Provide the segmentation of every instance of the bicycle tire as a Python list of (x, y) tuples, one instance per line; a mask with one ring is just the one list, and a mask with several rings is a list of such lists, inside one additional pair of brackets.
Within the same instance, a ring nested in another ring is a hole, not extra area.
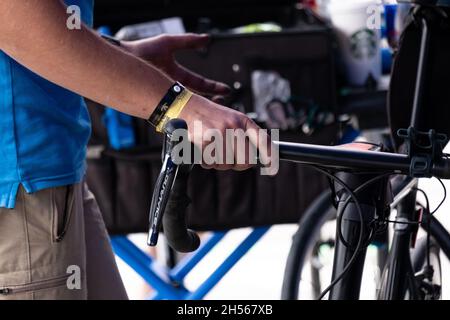
[(299, 285), (303, 267), (309, 254), (312, 250), (317, 236), (320, 231), (323, 224), (327, 221), (329, 217), (335, 215), (336, 210), (331, 205), (331, 191), (327, 191), (316, 198), (306, 210), (299, 222), (299, 227), (293, 237), (291, 246), (286, 263), (281, 295), (281, 299), (286, 300), (296, 300), (298, 296)]

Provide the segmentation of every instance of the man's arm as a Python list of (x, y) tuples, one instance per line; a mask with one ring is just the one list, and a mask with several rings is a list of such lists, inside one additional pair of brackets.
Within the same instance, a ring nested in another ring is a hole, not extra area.
[[(171, 79), (146, 62), (110, 44), (84, 25), (81, 30), (68, 30), (66, 23), (67, 19), (66, 8), (62, 2), (57, 0), (0, 0), (0, 49), (26, 67), (48, 80), (101, 104), (106, 105), (128, 114), (146, 119), (150, 116), (161, 99), (173, 83)], [(195, 120), (202, 120), (203, 130), (216, 129), (224, 134), (227, 128), (259, 129), (250, 119), (243, 114), (218, 105), (198, 95), (194, 95), (179, 116), (186, 120), (190, 129), (191, 139), (193, 134), (191, 130)], [(251, 167), (247, 164), (221, 165), (211, 166), (217, 169), (230, 169), (241, 170)], [(198, 147), (203, 149), (208, 142), (202, 141)], [(261, 144), (256, 138), (251, 142), (257, 146)], [(233, 152), (236, 159), (239, 148), (235, 148)], [(260, 150), (263, 154), (267, 154), (267, 150)]]
[(124, 112), (142, 118), (148, 118), (155, 107), (171, 85), (173, 81), (145, 62), (109, 44), (88, 28), (83, 25), (81, 30), (69, 30), (66, 25), (67, 17), (65, 7), (60, 1), (50, 0), (1, 0), (0, 7), (0, 48), (20, 63), (48, 80), (86, 97)]

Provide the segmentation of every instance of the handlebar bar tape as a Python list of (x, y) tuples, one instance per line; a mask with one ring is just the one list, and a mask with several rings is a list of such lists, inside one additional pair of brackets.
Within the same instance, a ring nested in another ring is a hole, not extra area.
[(168, 244), (175, 250), (179, 252), (191, 252), (196, 250), (200, 244), (200, 240), (197, 234), (187, 228), (186, 221), (186, 210), (191, 201), (187, 194), (188, 179), (190, 168), (183, 167), (179, 169), (176, 181), (172, 189), (163, 218), (163, 230)]

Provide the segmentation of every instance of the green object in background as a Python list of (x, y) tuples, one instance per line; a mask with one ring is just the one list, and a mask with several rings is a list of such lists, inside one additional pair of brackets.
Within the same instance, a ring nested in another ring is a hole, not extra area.
[(251, 24), (233, 29), (232, 32), (235, 33), (251, 33), (270, 32), (278, 32), (282, 31), (282, 29), (278, 24), (272, 23), (253, 23), (255, 24)]

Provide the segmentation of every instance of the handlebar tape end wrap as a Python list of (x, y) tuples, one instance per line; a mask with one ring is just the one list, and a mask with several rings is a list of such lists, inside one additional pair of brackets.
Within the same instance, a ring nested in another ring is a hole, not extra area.
[(200, 239), (194, 231), (188, 230), (186, 222), (186, 211), (191, 201), (187, 194), (187, 190), (188, 174), (180, 172), (178, 176), (171, 195), (167, 204), (165, 213), (163, 217), (163, 230), (168, 243), (174, 250), (185, 253), (195, 251), (200, 245)]

